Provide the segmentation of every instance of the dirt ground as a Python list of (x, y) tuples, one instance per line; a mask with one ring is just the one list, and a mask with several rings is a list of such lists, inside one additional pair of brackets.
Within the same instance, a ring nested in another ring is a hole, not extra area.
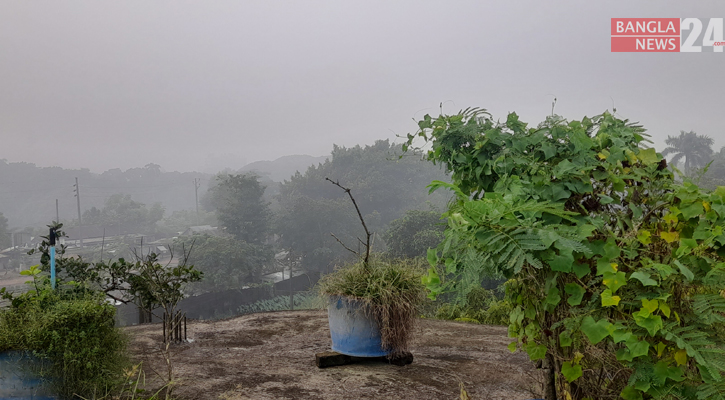
[[(395, 399), (436, 400), (460, 398), (460, 384), (464, 386), (471, 399), (493, 399), (520, 400), (540, 397), (540, 372), (536, 370), (526, 355), (519, 352), (512, 354), (505, 348), (509, 342), (505, 327), (480, 325), (436, 320), (420, 320), (410, 349), (415, 358), (412, 364), (400, 367), (381, 362), (368, 362), (320, 369), (315, 366), (315, 353), (331, 350), (326, 311), (315, 310), (253, 314), (225, 320), (188, 322), (188, 336), (193, 342), (173, 346), (173, 361), (178, 382), (174, 396), (183, 399), (215, 400), (220, 399)], [(131, 349), (136, 361), (143, 361), (148, 390), (159, 385), (154, 371), (162, 372), (165, 368), (160, 354), (161, 324), (151, 324), (125, 328), (131, 335)]]

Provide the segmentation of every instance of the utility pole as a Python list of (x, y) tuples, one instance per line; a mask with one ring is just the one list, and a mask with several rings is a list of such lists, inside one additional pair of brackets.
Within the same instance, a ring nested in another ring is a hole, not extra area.
[(55, 200), (56, 206), (56, 222), (59, 223), (59, 206), (58, 199)]
[(78, 232), (80, 240), (80, 245), (81, 249), (83, 247), (82, 228), (81, 214), (80, 201), (80, 193), (79, 188), (78, 179), (76, 176), (75, 181), (75, 185), (74, 193), (75, 191), (75, 196), (77, 199), (78, 223)]
[(200, 179), (196, 178), (194, 179), (195, 193), (196, 213), (196, 221), (197, 227), (200, 223), (199, 213), (198, 200), (198, 189), (200, 185)]

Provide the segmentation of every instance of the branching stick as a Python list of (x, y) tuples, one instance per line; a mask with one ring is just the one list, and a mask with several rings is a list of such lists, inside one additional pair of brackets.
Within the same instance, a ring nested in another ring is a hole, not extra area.
[[(343, 186), (337, 181), (334, 181), (328, 177), (324, 179), (339, 187), (345, 191), (351, 200), (357, 212), (359, 218), (364, 229), (366, 236), (366, 241), (364, 242), (358, 238), (358, 239), (365, 247), (365, 256), (363, 260), (365, 267), (367, 267), (369, 260), (371, 245), (371, 240), (372, 234), (369, 230), (365, 222), (361, 212), (358, 206), (356, 201), (351, 193), (351, 189)], [(336, 237), (332, 235), (339, 242), (348, 250), (354, 253), (360, 255), (346, 246)]]

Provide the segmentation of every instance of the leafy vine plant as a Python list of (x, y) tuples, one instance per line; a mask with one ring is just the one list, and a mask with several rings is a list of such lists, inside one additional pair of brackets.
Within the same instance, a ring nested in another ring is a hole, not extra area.
[(725, 332), (725, 233), (725, 186), (707, 193), (691, 182), (677, 184), (662, 155), (651, 148), (643, 127), (607, 113), (569, 122), (556, 115), (531, 128), (511, 112), (505, 122), (497, 122), (483, 109), (468, 109), (455, 115), (424, 116), (415, 135), (409, 133), (405, 148), (426, 149), (428, 160), (444, 165), (452, 175), (452, 183), (432, 182), (431, 189), (447, 188), (457, 195), (447, 211), (448, 225), (442, 245), (429, 251), (430, 270), (424, 279), (432, 297), (456, 287), (471, 266), (465, 255), (472, 252), (508, 278), (505, 294), (516, 307), (510, 316), (509, 335), (515, 339), (508, 347), (512, 352), (522, 348), (532, 360), (543, 360), (548, 369), (546, 399), (725, 399), (725, 356), (722, 345)]

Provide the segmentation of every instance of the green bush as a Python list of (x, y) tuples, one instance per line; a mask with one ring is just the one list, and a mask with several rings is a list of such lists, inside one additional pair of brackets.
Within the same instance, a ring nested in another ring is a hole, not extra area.
[(465, 305), (447, 303), (438, 307), (435, 313), (435, 318), (439, 319), (495, 325), (507, 325), (509, 321), (509, 315), (513, 308), (510, 302), (504, 299), (500, 300), (496, 298), (494, 291), (481, 288), (474, 288), (467, 296)]
[(463, 254), (474, 252), (508, 278), (506, 293), (513, 306), (509, 320), (510, 350), (524, 349), (532, 360), (545, 359), (550, 368), (546, 381), (546, 399), (565, 398), (572, 400), (622, 398), (626, 400), (669, 399), (725, 400), (725, 345), (722, 334), (725, 324), (725, 186), (707, 193), (691, 182), (677, 183), (663, 156), (650, 146), (643, 128), (608, 113), (574, 122), (553, 116), (531, 129), (513, 113), (502, 123), (484, 111), (473, 109), (452, 116), (424, 117), (417, 135), (409, 135), (409, 146), (415, 137), (422, 137), (429, 146), (428, 158), (452, 171), (453, 184), (434, 182), (433, 188), (446, 187), (457, 195), (446, 214), (448, 225), (442, 245), (428, 253), (432, 266), (425, 281), (434, 296), (446, 288), (440, 282), (450, 276), (465, 276), (470, 265), (460, 261)]
[(90, 398), (103, 397), (121, 382), (123, 369), (129, 365), (125, 352), (127, 340), (121, 331), (114, 327), (115, 308), (104, 301), (102, 295), (90, 293), (74, 294), (62, 291), (41, 290), (28, 292), (15, 299), (11, 308), (0, 311), (0, 351), (10, 350), (29, 351), (42, 359), (49, 361), (50, 368), (42, 372), (42, 376), (51, 380), (55, 390), (62, 398), (71, 398), (74, 394)]
[[(278, 296), (268, 299), (259, 300), (253, 303), (243, 305), (238, 308), (238, 313), (242, 315), (254, 313), (276, 311), (290, 310), (289, 295), (284, 295), (282, 296)], [(295, 310), (308, 309), (312, 308), (309, 305), (316, 296), (306, 292), (296, 293), (293, 298)]]

